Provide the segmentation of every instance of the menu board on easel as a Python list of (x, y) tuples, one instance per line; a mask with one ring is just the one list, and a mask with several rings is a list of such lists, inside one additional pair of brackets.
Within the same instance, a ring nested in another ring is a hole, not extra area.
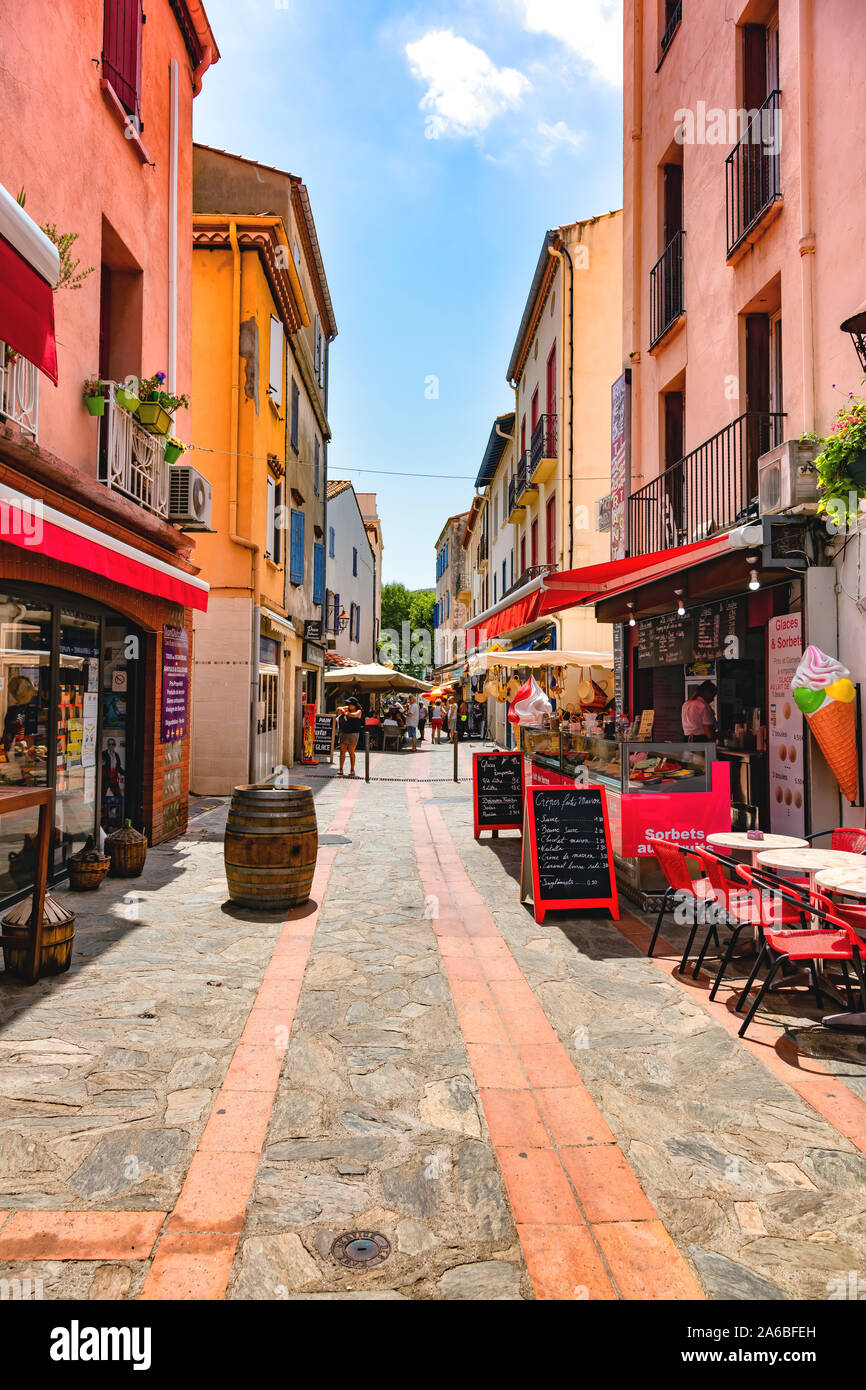
[(333, 760), (336, 728), (336, 717), (332, 715), (326, 715), (316, 714), (314, 725), (314, 757), (318, 762), (326, 761), (330, 764)]
[(495, 834), (502, 829), (520, 829), (523, 821), (524, 779), (523, 754), (497, 751), (493, 752), (476, 752), (473, 756), (473, 805), (475, 838), (478, 839), (482, 830), (489, 830)]
[(535, 920), (542, 923), (548, 910), (574, 908), (607, 908), (616, 921), (620, 918), (605, 790), (597, 785), (583, 788), (528, 787), (525, 798), (520, 890), (521, 902), (532, 896)]

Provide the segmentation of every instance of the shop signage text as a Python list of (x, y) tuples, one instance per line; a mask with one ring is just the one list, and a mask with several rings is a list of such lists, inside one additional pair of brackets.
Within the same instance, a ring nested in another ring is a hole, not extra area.
[(187, 628), (163, 626), (162, 656), (161, 733), (161, 744), (185, 739), (188, 729), (189, 695), (189, 636)]

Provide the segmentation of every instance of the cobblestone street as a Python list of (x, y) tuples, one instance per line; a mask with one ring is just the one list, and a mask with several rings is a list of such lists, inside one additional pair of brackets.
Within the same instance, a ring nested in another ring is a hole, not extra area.
[[(311, 903), (287, 916), (244, 911), (229, 905), (221, 856), (226, 802), (199, 801), (184, 838), (152, 850), (140, 881), (107, 880), (97, 896), (61, 894), (79, 914), (72, 971), (28, 988), (4, 975), (2, 997), (0, 1278), (38, 1280), (47, 1299), (825, 1299), (863, 1265), (866, 1236), (866, 1070), (851, 1041), (823, 1036), (791, 1014), (763, 1015), (742, 1044), (724, 990), (710, 1006), (707, 977), (686, 984), (673, 974), (678, 937), (647, 960), (648, 927), (624, 906), (621, 922), (554, 913), (540, 927), (518, 899), (518, 839), (473, 840), (469, 749), (461, 749), (461, 782), (450, 780), (452, 750), (425, 745), (417, 754), (374, 755), (372, 783), (316, 776), (320, 853)], [(358, 1231), (382, 1233), (391, 1249), (382, 1263), (345, 1269), (330, 1253), (337, 1236)]]

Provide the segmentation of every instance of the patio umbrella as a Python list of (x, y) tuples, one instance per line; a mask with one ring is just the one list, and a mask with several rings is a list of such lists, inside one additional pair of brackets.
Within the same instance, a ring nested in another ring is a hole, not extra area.
[(371, 692), (409, 692), (413, 691), (428, 692), (432, 689), (431, 683), (420, 680), (400, 671), (375, 663), (371, 663), (348, 668), (339, 668), (325, 673), (324, 680), (326, 685)]

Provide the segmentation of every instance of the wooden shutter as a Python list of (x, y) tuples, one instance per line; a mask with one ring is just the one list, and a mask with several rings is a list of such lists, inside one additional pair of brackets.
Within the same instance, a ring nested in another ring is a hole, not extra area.
[(547, 502), (546, 519), (546, 549), (547, 553), (546, 564), (551, 565), (556, 565), (557, 561), (556, 508), (556, 497), (554, 493)]
[(103, 42), (103, 72), (125, 109), (135, 117), (137, 129), (141, 130), (141, 58), (143, 18), (141, 0), (105, 0)]
[(664, 193), (664, 216), (663, 249), (667, 247), (677, 233), (683, 230), (683, 167), (677, 164), (666, 164), (663, 169)]
[(313, 603), (318, 605), (322, 604), (323, 600), (325, 571), (325, 560), (324, 545), (320, 543), (315, 543), (314, 549)]
[(283, 365), (283, 327), (280, 319), (272, 315), (270, 319), (269, 378), (268, 394), (277, 406), (282, 405)]
[(743, 105), (748, 110), (760, 108), (768, 97), (767, 72), (767, 32), (765, 26), (758, 24), (745, 24), (743, 28)]
[(340, 596), (338, 591), (334, 595), (333, 633), (338, 633), (339, 629), (340, 601)]
[(305, 513), (293, 509), (291, 513), (291, 540), (290, 579), (293, 584), (302, 584), (304, 577), (304, 550), (305, 528)]
[(267, 549), (273, 562), (278, 563), (274, 550), (275, 542), (275, 484), (272, 478), (267, 478), (267, 512), (266, 523)]

